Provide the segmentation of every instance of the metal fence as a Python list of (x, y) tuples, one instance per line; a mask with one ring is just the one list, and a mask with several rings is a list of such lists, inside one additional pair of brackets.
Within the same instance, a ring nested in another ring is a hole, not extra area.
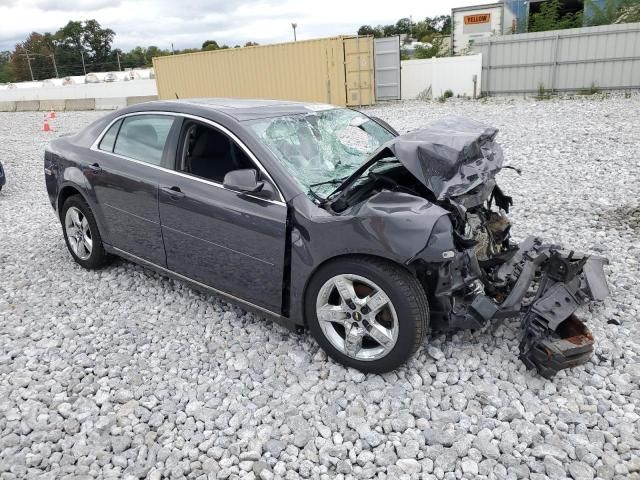
[(640, 88), (640, 23), (613, 25), (490, 37), (476, 40), (472, 47), (475, 53), (482, 53), (482, 92), (489, 95), (535, 93), (543, 89), (547, 92), (568, 92), (594, 88), (605, 90)]

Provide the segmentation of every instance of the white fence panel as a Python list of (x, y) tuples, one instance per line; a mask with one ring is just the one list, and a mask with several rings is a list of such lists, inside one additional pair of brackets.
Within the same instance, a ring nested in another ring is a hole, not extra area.
[(463, 96), (474, 97), (474, 76), (476, 81), (476, 95), (480, 95), (481, 87), (482, 54), (464, 56), (435, 58), (432, 74), (432, 94), (434, 98), (442, 96), (446, 90), (451, 90), (455, 96), (459, 95)]
[(432, 78), (432, 59), (423, 59), (421, 60), (405, 60), (401, 62), (402, 75), (401, 76), (401, 91), (402, 99), (416, 99), (420, 94), (427, 92), (431, 86)]
[(476, 95), (480, 94), (481, 88), (482, 54), (465, 56), (433, 58), (427, 59), (402, 61), (402, 99), (414, 99), (423, 94), (434, 98), (443, 95), (446, 90), (451, 90), (454, 95), (465, 95), (470, 97), (474, 96), (474, 77), (476, 82)]

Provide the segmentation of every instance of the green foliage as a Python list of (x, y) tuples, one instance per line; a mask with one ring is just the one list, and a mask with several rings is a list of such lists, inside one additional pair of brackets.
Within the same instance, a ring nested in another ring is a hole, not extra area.
[(530, 16), (529, 23), (529, 32), (536, 32), (581, 27), (583, 24), (583, 16), (582, 12), (572, 13), (568, 13), (561, 17), (561, 4), (560, 0), (547, 0), (541, 4), (540, 11)]
[(13, 82), (14, 78), (12, 66), (10, 61), (11, 57), (11, 51), (2, 51), (0, 54), (0, 84), (3, 83)]
[(218, 44), (215, 40), (206, 40), (202, 45), (202, 51), (207, 51), (216, 50), (220, 49), (220, 48)]
[(547, 100), (551, 98), (550, 94), (548, 92), (545, 88), (544, 82), (543, 84), (541, 81), (538, 87), (538, 94), (536, 98), (539, 100)]
[(443, 15), (432, 18), (427, 17), (423, 20), (416, 23), (413, 27), (412, 33), (415, 38), (422, 42), (426, 42), (431, 43), (434, 37), (445, 35), (450, 35), (451, 31), (451, 17), (448, 15)]
[(362, 25), (357, 32), (358, 35), (371, 35), (377, 38), (405, 34), (409, 37), (417, 39), (423, 42), (430, 43), (434, 37), (451, 34), (451, 19), (450, 15), (441, 15), (434, 17), (427, 17), (423, 20), (413, 23), (410, 18), (400, 18), (395, 24), (381, 25), (374, 27), (370, 25)]
[(615, 23), (630, 23), (640, 21), (640, 0), (605, 0), (602, 2), (597, 2), (593, 0), (585, 0), (585, 11), (588, 12), (587, 17), (587, 25), (592, 26), (605, 25)]
[(618, 12), (618, 16), (615, 21), (615, 23), (635, 23), (640, 22), (640, 0), (635, 0), (627, 5), (623, 5)]
[(453, 97), (453, 91), (449, 89), (448, 89), (443, 93), (443, 97), (445, 98), (449, 98)]
[(379, 27), (373, 27), (369, 25), (363, 25), (357, 30), (357, 35), (362, 36), (368, 36), (370, 35), (376, 38), (379, 38), (383, 36), (383, 32), (381, 28)]
[(111, 52), (111, 45), (115, 36), (115, 32), (108, 28), (102, 28), (98, 22), (92, 19), (84, 22), (82, 35), (83, 43), (88, 53), (89, 61), (94, 70), (105, 70), (114, 68)]
[(584, 95), (593, 95), (598, 94), (602, 92), (600, 88), (597, 86), (595, 82), (592, 82), (591, 86), (588, 88), (579, 90), (577, 94)]
[(419, 59), (423, 59), (444, 56), (448, 53), (443, 51), (443, 41), (442, 37), (437, 37), (432, 39), (431, 47), (416, 46), (414, 58)]

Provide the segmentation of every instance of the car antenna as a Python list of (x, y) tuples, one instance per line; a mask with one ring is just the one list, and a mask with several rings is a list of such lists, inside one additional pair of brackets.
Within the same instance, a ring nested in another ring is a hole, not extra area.
[(178, 92), (174, 92), (176, 99), (179, 99), (179, 97), (177, 93)]

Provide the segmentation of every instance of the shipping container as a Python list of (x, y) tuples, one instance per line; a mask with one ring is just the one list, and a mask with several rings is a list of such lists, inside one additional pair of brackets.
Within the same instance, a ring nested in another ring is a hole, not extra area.
[(200, 52), (159, 57), (153, 59), (159, 98), (163, 99), (213, 97), (278, 99), (328, 103), (343, 106), (369, 105), (375, 103), (373, 51), (373, 37), (338, 37), (327, 38), (268, 45)]

